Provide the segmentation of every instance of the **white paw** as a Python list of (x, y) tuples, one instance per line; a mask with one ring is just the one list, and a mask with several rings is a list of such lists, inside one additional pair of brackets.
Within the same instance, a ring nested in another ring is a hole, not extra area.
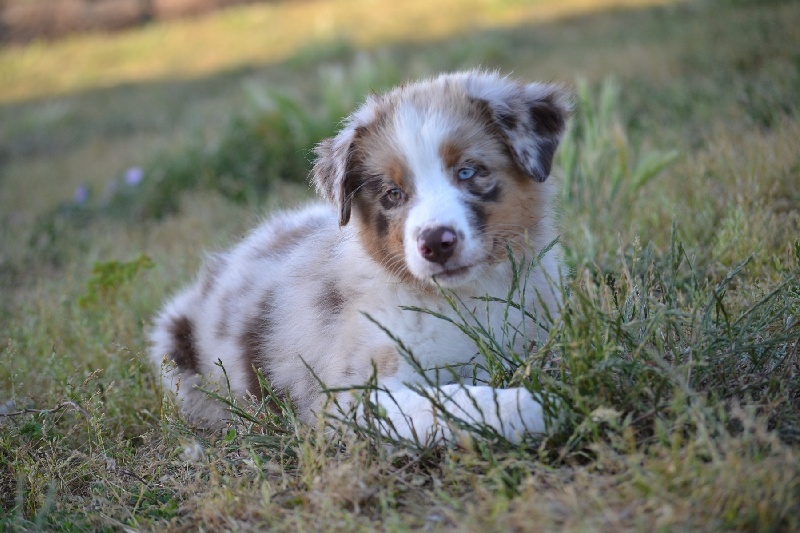
[(384, 392), (373, 393), (371, 400), (378, 406), (380, 414), (380, 430), (388, 437), (411, 440), (427, 446), (453, 442), (454, 432), (461, 424), (487, 426), (512, 443), (519, 443), (525, 434), (545, 433), (546, 428), (541, 404), (524, 388), (498, 389), (486, 386), (466, 386), (455, 384), (426, 389), (421, 392), (406, 388)]

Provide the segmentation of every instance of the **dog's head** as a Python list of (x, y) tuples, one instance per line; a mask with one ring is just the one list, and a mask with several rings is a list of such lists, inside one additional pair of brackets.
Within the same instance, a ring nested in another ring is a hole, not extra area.
[(547, 214), (547, 195), (542, 183), (548, 178), (555, 153), (570, 113), (569, 98), (562, 88), (553, 85), (520, 83), (493, 73), (472, 71), (445, 75), (427, 81), (401, 86), (386, 94), (370, 96), (364, 105), (346, 120), (340, 134), (319, 144), (313, 174), (318, 191), (338, 207), (341, 226), (354, 219), (367, 252), (387, 269), (406, 279), (434, 280), (448, 287), (472, 281), (486, 266), (507, 260), (506, 243), (519, 252)]

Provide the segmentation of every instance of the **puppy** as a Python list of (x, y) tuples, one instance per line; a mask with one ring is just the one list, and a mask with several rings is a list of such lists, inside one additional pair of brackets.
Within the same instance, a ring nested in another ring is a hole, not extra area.
[[(497, 389), (484, 385), (487, 374), (475, 344), (456, 326), (459, 314), (471, 313), (522, 358), (530, 352), (532, 339), (542, 338), (545, 319), (557, 316), (560, 304), (558, 284), (560, 259), (557, 247), (541, 253), (556, 237), (551, 204), (555, 188), (548, 178), (555, 152), (570, 115), (569, 97), (560, 86), (522, 82), (479, 70), (449, 74), (399, 87), (383, 95), (373, 95), (345, 121), (338, 134), (316, 146), (312, 180), (327, 203), (277, 215), (261, 225), (230, 251), (210, 257), (196, 282), (169, 301), (157, 317), (150, 334), (152, 362), (162, 371), (164, 386), (176, 392), (185, 416), (196, 425), (216, 424), (228, 412), (196, 387), (223, 383), (235, 397), (261, 393), (256, 372), (261, 371), (274, 390), (289, 395), (301, 419), (312, 422), (331, 405), (323, 389), (354, 390), (376, 376), (378, 388), (369, 395), (382, 432), (428, 445), (452, 441), (457, 421), (485, 424), (510, 441), (545, 430), (542, 407), (526, 389)], [(514, 267), (524, 257), (533, 268), (522, 265), (517, 301), (524, 302), (523, 312), (498, 300), (508, 300)], [(339, 406), (352, 404), (353, 391), (335, 393)], [(366, 415), (358, 410), (359, 423), (366, 423)]]

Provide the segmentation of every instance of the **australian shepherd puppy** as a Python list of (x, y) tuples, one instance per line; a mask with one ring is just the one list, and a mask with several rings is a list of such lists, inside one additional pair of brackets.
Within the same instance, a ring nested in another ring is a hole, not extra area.
[[(344, 122), (339, 134), (318, 144), (312, 178), (325, 203), (273, 216), (228, 252), (210, 256), (196, 282), (170, 300), (157, 317), (150, 335), (152, 360), (162, 372), (165, 387), (177, 393), (183, 412), (194, 425), (214, 425), (229, 413), (196, 387), (227, 384), (217, 361), (222, 362), (233, 396), (261, 395), (256, 369), (261, 372), (274, 390), (289, 396), (301, 419), (313, 423), (332, 403), (325, 389), (352, 390), (375, 378), (378, 388), (369, 394), (382, 432), (432, 445), (453, 439), (453, 419), (484, 424), (514, 442), (526, 432), (543, 432), (545, 423), (541, 405), (525, 388), (499, 389), (484, 385), (487, 374), (475, 344), (457, 326), (459, 313), (471, 313), (523, 358), (533, 349), (531, 340), (542, 337), (542, 322), (559, 314), (559, 249), (540, 254), (556, 237), (551, 204), (555, 188), (547, 176), (570, 113), (569, 97), (560, 86), (516, 81), (493, 73), (469, 70), (401, 86), (382, 95), (373, 95)], [(506, 304), (516, 264), (528, 293), (522, 311)], [(352, 404), (354, 392), (339, 392), (335, 404)], [(519, 267), (520, 258), (537, 259), (533, 268)]]

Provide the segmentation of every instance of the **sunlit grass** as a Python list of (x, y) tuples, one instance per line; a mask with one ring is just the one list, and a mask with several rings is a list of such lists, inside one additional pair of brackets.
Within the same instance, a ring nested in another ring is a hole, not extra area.
[(488, 0), (447, 0), (436, 2), (417, 0), (394, 2), (375, 0), (310, 0), (299, 2), (279, 2), (232, 8), (216, 15), (193, 19), (155, 23), (142, 28), (114, 34), (75, 35), (53, 43), (41, 42), (24, 46), (10, 46), (0, 50), (0, 101), (15, 101), (67, 93), (89, 88), (106, 87), (126, 82), (200, 76), (226, 69), (282, 61), (304, 48), (342, 39), (351, 46), (360, 48), (403, 42), (425, 42), (493, 28), (518, 26), (617, 7), (632, 7), (669, 3), (677, 0), (565, 0), (561, 2)]

